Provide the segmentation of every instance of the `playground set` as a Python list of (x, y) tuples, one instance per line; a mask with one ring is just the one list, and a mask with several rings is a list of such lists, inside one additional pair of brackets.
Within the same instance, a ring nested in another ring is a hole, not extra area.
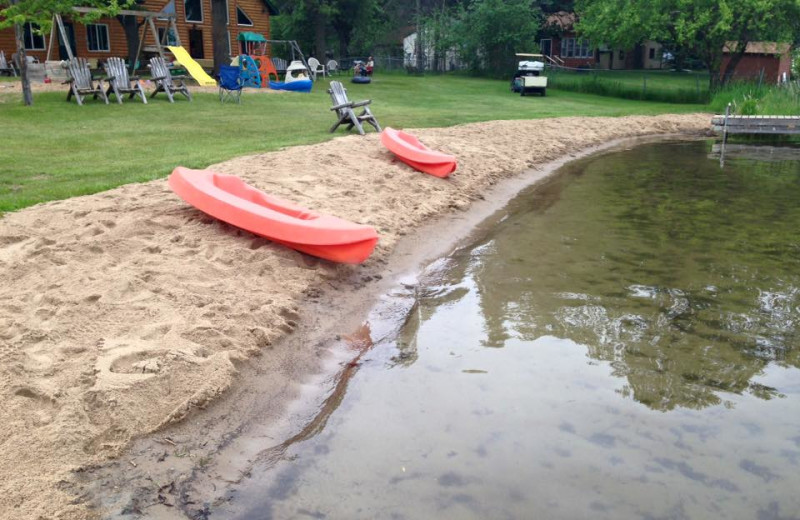
[[(308, 63), (298, 44), (295, 40), (269, 40), (259, 33), (249, 32), (239, 33), (238, 40), (242, 46), (243, 54), (238, 57), (238, 64), (243, 87), (264, 88), (302, 92), (310, 92), (313, 85), (310, 75)], [(276, 45), (287, 49), (291, 58), (288, 64), (285, 59), (271, 56)], [(279, 72), (285, 72), (284, 81), (281, 82)]]
[[(241, 87), (264, 88), (302, 92), (310, 92), (313, 84), (310, 78), (308, 63), (296, 40), (269, 40), (259, 33), (251, 32), (243, 32), (238, 36), (243, 52), (232, 64), (238, 67)], [(165, 48), (174, 56), (174, 61), (183, 67), (190, 76), (201, 86), (217, 86), (217, 81), (206, 73), (204, 69), (194, 60), (182, 45), (175, 21), (175, 14), (166, 12), (137, 11), (121, 10), (120, 14), (143, 18), (142, 27), (136, 57), (129, 65), (131, 76), (135, 71), (149, 29), (155, 42), (155, 49), (161, 59), (165, 60)], [(59, 41), (55, 34), (58, 30), (61, 41), (68, 41), (65, 25), (60, 14), (54, 14), (47, 54), (46, 64), (50, 62), (54, 42)], [(287, 67), (285, 59), (271, 56), (274, 46), (281, 46), (288, 49), (291, 59)], [(75, 12), (90, 13), (98, 10), (94, 8), (76, 7)], [(70, 62), (74, 61), (75, 57), (70, 46), (66, 44), (65, 48)], [(163, 22), (167, 28), (160, 33), (156, 24)], [(168, 33), (174, 41), (174, 45), (167, 45)], [(285, 73), (284, 81), (280, 81), (279, 71)]]

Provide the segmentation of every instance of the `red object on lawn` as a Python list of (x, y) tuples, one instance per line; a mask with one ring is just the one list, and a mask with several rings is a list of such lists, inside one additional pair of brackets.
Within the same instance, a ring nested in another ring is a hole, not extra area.
[(276, 242), (311, 255), (337, 262), (350, 263), (361, 263), (371, 255), (378, 240), (378, 233), (370, 226), (354, 223), (332, 216), (319, 214), (284, 200), (269, 195), (247, 184), (237, 176), (221, 174), (206, 170), (193, 170), (178, 166), (169, 177), (169, 187), (190, 205), (218, 219)]
[(381, 132), (381, 142), (402, 161), (420, 171), (442, 178), (446, 177), (457, 169), (457, 162), (454, 156), (429, 149), (414, 136), (408, 133), (388, 127)]

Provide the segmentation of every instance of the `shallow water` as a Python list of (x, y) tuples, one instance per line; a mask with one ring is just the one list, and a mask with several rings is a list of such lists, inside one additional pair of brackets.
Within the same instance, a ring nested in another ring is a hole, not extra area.
[(800, 160), (753, 161), (745, 154), (727, 158), (724, 170), (712, 156), (710, 142), (655, 143), (593, 157), (568, 165), (558, 176), (516, 198), (474, 244), (431, 266), (418, 292), (417, 302), (400, 334), (369, 350), (336, 408), (316, 434), (287, 448), (284, 458), (247, 482), (226, 514), (240, 518), (760, 518), (800, 518), (800, 167)]

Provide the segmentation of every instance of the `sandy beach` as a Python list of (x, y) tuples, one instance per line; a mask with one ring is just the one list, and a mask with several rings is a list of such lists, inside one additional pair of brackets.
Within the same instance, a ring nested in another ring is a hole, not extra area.
[(96, 518), (100, 513), (74, 494), (75, 471), (118, 457), (135, 440), (199, 413), (242, 382), (237, 375), (257, 358), (274, 393), (273, 406), (279, 411), (287, 405), (299, 377), (319, 369), (321, 356), (314, 344), (284, 350), (275, 346), (313, 317), (303, 314), (304, 303), (333, 288), (345, 297), (356, 288), (373, 282), (403, 236), (440, 216), (465, 211), (499, 181), (614, 139), (665, 134), (701, 134), (709, 128), (709, 114), (606, 118), (569, 118), (475, 123), (446, 128), (412, 130), (427, 146), (458, 156), (459, 168), (447, 181), (415, 172), (382, 147), (376, 134), (346, 136), (323, 143), (238, 158), (208, 168), (237, 175), (257, 188), (323, 213), (374, 226), (381, 237), (373, 256), (362, 266), (337, 265), (312, 258), (220, 222), (188, 206), (169, 190), (165, 179), (126, 186), (98, 194), (38, 205), (0, 217), (0, 394), (5, 405), (0, 410), (0, 518)]

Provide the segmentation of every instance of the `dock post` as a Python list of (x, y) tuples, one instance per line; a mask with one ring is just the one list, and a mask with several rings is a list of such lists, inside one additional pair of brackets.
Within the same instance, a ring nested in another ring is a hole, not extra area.
[(728, 103), (726, 107), (725, 116), (723, 127), (723, 138), (720, 155), (720, 167), (722, 168), (724, 167), (724, 163), (725, 147), (727, 138), (728, 130), (728, 120), (730, 113), (731, 103)]

